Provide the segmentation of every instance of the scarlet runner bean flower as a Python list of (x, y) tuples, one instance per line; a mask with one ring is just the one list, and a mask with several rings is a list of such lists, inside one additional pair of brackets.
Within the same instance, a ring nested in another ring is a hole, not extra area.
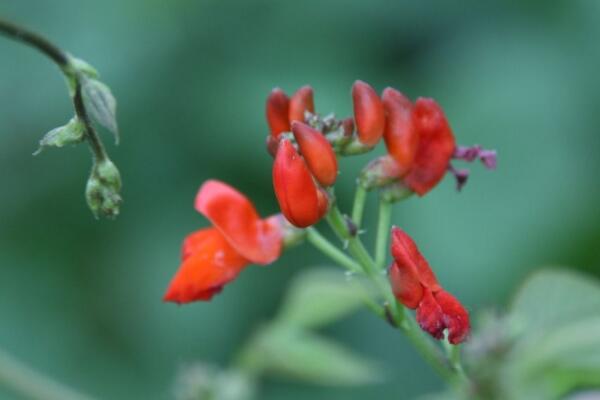
[[(326, 191), (317, 184), (311, 173), (317, 173), (323, 182), (334, 180), (337, 173), (337, 161), (320, 162), (336, 156), (327, 141), (323, 142), (313, 137), (311, 132), (310, 137), (302, 138), (299, 143), (303, 143), (300, 147), (305, 149), (306, 154), (310, 155), (309, 160), (313, 161), (308, 165), (304, 158), (300, 156), (289, 139), (279, 140), (278, 147), (273, 166), (273, 183), (276, 196), (282, 212), (288, 221), (298, 227), (308, 227), (319, 221), (327, 212), (329, 200)], [(294, 123), (293, 128), (298, 131), (298, 123)], [(304, 125), (300, 131), (310, 127)], [(313, 169), (309, 169), (309, 165), (313, 165)], [(303, 137), (301, 133), (298, 137)]]
[(170, 284), (164, 296), (164, 300), (179, 303), (186, 303), (199, 300), (207, 301), (222, 290), (225, 285), (234, 279), (250, 263), (265, 265), (275, 261), (281, 254), (283, 243), (283, 220), (280, 214), (274, 215), (265, 219), (261, 219), (253, 205), (244, 195), (225, 183), (215, 180), (209, 180), (202, 185), (195, 199), (195, 209), (211, 221), (213, 227), (201, 229), (188, 235), (184, 241), (182, 251), (182, 264)]
[(392, 241), (391, 250), (394, 261), (389, 270), (389, 275), (394, 295), (402, 304), (411, 309), (416, 309), (416, 319), (422, 329), (438, 340), (443, 338), (444, 330), (448, 329), (448, 341), (453, 344), (459, 344), (467, 338), (470, 330), (470, 322), (468, 312), (454, 296), (444, 290), (438, 282), (426, 259), (422, 255), (412, 238), (398, 227), (392, 227)]
[[(388, 181), (398, 180), (406, 187), (422, 197), (439, 183), (448, 170), (456, 176), (458, 190), (464, 185), (468, 176), (468, 170), (456, 170), (451, 164), (452, 158), (469, 161), (479, 158), (488, 169), (494, 169), (496, 165), (496, 152), (492, 150), (484, 150), (480, 146), (468, 147), (457, 147), (453, 133), (442, 109), (435, 100), (427, 98), (419, 98), (413, 103), (396, 89), (386, 88), (383, 92), (382, 99), (386, 115), (386, 123), (384, 133), (384, 139), (388, 152), (385, 160), (375, 160), (363, 170), (363, 180)], [(375, 176), (382, 173), (393, 174), (385, 176)], [(380, 169), (382, 165), (386, 166), (385, 172)]]
[(384, 108), (380, 98), (372, 87), (363, 81), (358, 80), (353, 84), (352, 91), (354, 113), (359, 141), (367, 146), (375, 146), (381, 138), (384, 132), (385, 121)]

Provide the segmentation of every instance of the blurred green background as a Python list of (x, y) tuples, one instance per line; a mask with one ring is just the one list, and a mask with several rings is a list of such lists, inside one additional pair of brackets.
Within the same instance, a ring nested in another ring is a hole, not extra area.
[[(380, 90), (391, 84), (410, 96), (433, 96), (443, 105), (460, 144), (478, 143), (499, 150), (499, 168), (493, 173), (473, 164), (470, 182), (460, 195), (449, 177), (424, 199), (413, 198), (395, 207), (394, 221), (412, 234), (436, 270), (440, 280), (474, 312), (506, 303), (521, 278), (542, 265), (565, 265), (600, 275), (600, 112), (600, 45), (600, 3), (595, 0), (466, 2), (426, 1), (182, 1), (140, 0), (92, 2), (57, 0), (0, 2), (0, 14), (47, 35), (64, 48), (96, 66), (117, 97), (122, 144), (116, 148), (105, 131), (104, 138), (125, 182), (122, 214), (114, 221), (94, 221), (82, 197), (91, 162), (86, 146), (47, 151), (35, 158), (30, 157), (43, 133), (69, 120), (72, 113), (62, 76), (48, 60), (32, 50), (0, 37), (0, 347), (48, 375), (103, 399), (170, 399), (175, 375), (180, 368), (198, 359), (225, 365), (259, 324), (273, 315), (291, 277), (305, 266), (323, 264), (325, 259), (307, 246), (289, 251), (277, 263), (266, 268), (251, 267), (210, 304), (197, 303), (181, 307), (161, 302), (163, 291), (178, 266), (180, 244), (184, 235), (208, 223), (192, 209), (193, 196), (203, 180), (213, 177), (227, 181), (247, 193), (264, 215), (277, 210), (270, 179), (271, 160), (265, 151), (264, 101), (271, 87), (280, 86), (289, 92), (308, 82), (315, 88), (317, 110), (351, 115), (350, 86), (355, 79), (363, 79)], [(260, 399), (317, 399), (408, 398), (439, 389), (442, 383), (402, 337), (365, 311), (327, 329), (326, 333), (368, 356), (385, 362), (390, 380), (380, 385), (341, 389), (315, 387), (277, 379), (266, 380)], [(355, 173), (369, 160), (371, 155), (344, 160), (337, 191), (345, 210), (350, 207)], [(373, 200), (366, 212), (372, 227), (376, 207)], [(0, 398), (14, 398), (0, 388)]]

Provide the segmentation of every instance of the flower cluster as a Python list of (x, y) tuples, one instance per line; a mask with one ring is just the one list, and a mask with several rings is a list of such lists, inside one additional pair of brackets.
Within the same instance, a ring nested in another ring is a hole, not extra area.
[[(306, 85), (288, 97), (279, 87), (273, 90), (266, 100), (266, 117), (270, 132), (266, 142), (268, 152), (274, 158), (272, 172), (274, 191), (281, 213), (261, 220), (250, 200), (223, 182), (211, 180), (201, 185), (194, 207), (214, 225), (188, 235), (183, 244), (182, 263), (163, 298), (167, 301), (182, 303), (198, 300), (209, 300), (250, 263), (265, 265), (277, 260), (285, 244), (311, 234), (303, 229), (314, 225), (333, 208), (330, 216), (340, 215), (332, 190), (338, 175), (338, 157), (367, 153), (383, 140), (388, 154), (370, 161), (359, 175), (358, 182), (362, 191), (378, 189), (383, 202), (392, 202), (412, 193), (423, 196), (436, 186), (448, 171), (455, 175), (459, 189), (467, 179), (468, 171), (454, 169), (452, 160), (474, 161), (478, 159), (490, 170), (496, 167), (496, 153), (478, 146), (466, 147), (458, 146), (442, 108), (433, 99), (419, 98), (413, 102), (396, 89), (386, 88), (380, 95), (366, 82), (356, 81), (352, 87), (353, 117), (337, 119), (333, 113), (323, 116), (315, 111), (313, 89)], [(401, 304), (416, 311), (416, 319), (422, 329), (439, 340), (447, 330), (449, 343), (457, 344), (465, 340), (470, 328), (468, 313), (459, 301), (441, 287), (430, 267), (412, 239), (401, 228), (393, 227), (391, 249), (394, 260), (388, 271), (393, 294)], [(356, 239), (357, 226), (343, 228), (328, 219), (333, 229), (348, 229), (337, 236)], [(374, 268), (382, 268), (383, 261), (377, 261), (378, 265), (362, 265), (363, 273), (372, 274)], [(369, 264), (369, 256), (362, 255), (356, 261)], [(335, 245), (327, 244), (319, 248), (326, 253)]]
[(412, 238), (398, 227), (393, 227), (392, 232), (392, 241), (391, 250), (394, 261), (389, 269), (389, 276), (393, 292), (397, 299), (406, 307), (417, 310), (416, 315), (420, 327), (437, 339), (442, 339), (444, 330), (448, 329), (448, 339), (450, 343), (457, 344), (465, 340), (470, 330), (470, 323), (468, 313), (458, 300), (441, 287), (427, 261), (422, 255)]

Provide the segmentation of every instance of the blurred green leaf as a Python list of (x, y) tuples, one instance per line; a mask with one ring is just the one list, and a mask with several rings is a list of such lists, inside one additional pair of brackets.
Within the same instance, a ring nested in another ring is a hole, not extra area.
[(315, 384), (336, 386), (361, 385), (382, 381), (382, 373), (379, 367), (373, 362), (332, 341), (302, 330), (278, 326), (277, 328), (265, 330), (259, 339), (257, 349), (260, 353), (261, 361), (265, 370), (275, 374), (289, 376)]
[(103, 83), (95, 79), (85, 77), (82, 81), (82, 93), (84, 102), (92, 117), (100, 124), (106, 128), (115, 135), (115, 139), (118, 144), (119, 139), (118, 128), (116, 117), (116, 101), (109, 87)]
[(511, 318), (522, 324), (523, 334), (512, 350), (512, 360), (507, 366), (507, 372), (514, 380), (513, 389), (527, 394), (544, 393), (545, 398), (559, 398), (576, 388), (600, 385), (600, 286), (594, 278), (566, 270), (541, 270), (530, 277), (523, 285), (516, 296), (511, 309)]
[(287, 325), (315, 328), (335, 321), (357, 310), (363, 303), (363, 297), (369, 295), (355, 276), (349, 279), (339, 270), (320, 268), (307, 270), (298, 275), (294, 280), (283, 303), (279, 316), (279, 321)]
[(528, 331), (535, 332), (548, 329), (593, 316), (600, 316), (600, 285), (594, 278), (564, 269), (544, 269), (536, 272), (529, 277), (518, 291), (512, 303), (511, 310), (512, 317), (526, 322)]
[(77, 117), (73, 117), (66, 125), (53, 129), (44, 135), (44, 136), (39, 143), (39, 149), (32, 155), (38, 155), (47, 147), (62, 147), (67, 145), (80, 143), (84, 137), (84, 127)]

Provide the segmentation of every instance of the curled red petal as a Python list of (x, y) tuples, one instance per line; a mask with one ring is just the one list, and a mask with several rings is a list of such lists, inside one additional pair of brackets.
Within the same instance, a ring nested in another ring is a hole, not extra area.
[(180, 303), (186, 303), (199, 300), (205, 301), (210, 300), (213, 296), (221, 291), (224, 285), (236, 278), (240, 271), (248, 264), (248, 260), (238, 253), (218, 230), (213, 228), (208, 228), (196, 232), (188, 236), (184, 242), (184, 259), (179, 269), (170, 283), (164, 296), (164, 301)]
[(420, 196), (424, 195), (436, 185), (444, 176), (448, 168), (450, 160), (455, 150), (455, 140), (448, 122), (441, 108), (433, 99), (419, 98), (415, 103), (413, 111), (413, 122), (419, 134), (419, 143), (411, 169), (404, 179), (405, 183)]
[(434, 295), (437, 302), (440, 306), (444, 315), (444, 324), (448, 330), (448, 339), (451, 344), (458, 344), (464, 341), (468, 337), (470, 330), (470, 321), (468, 312), (456, 298), (444, 290), (440, 290)]
[(394, 261), (389, 270), (389, 277), (392, 289), (395, 296), (403, 305), (414, 310), (419, 305), (423, 297), (423, 287), (419, 280), (414, 268), (400, 265)]
[(360, 142), (368, 146), (374, 146), (378, 143), (382, 136), (384, 131), (385, 121), (384, 108), (380, 98), (373, 88), (368, 84), (362, 81), (358, 80), (353, 84), (352, 91), (354, 114), (358, 135)]
[(310, 86), (306, 85), (297, 90), (292, 96), (290, 100), (289, 109), (289, 122), (297, 121), (304, 122), (305, 120), (305, 112), (308, 111), (314, 114), (314, 109), (313, 90)]
[(443, 311), (441, 307), (436, 301), (432, 293), (429, 289), (424, 289), (424, 293), (423, 298), (417, 309), (416, 315), (416, 319), (420, 327), (436, 339), (442, 339), (444, 330), (446, 328)]
[(400, 171), (400, 175), (405, 175), (411, 168), (416, 155), (419, 142), (419, 135), (413, 123), (412, 112), (413, 106), (409, 99), (405, 97), (402, 93), (392, 88), (387, 87), (383, 92), (382, 96), (386, 117), (384, 139), (388, 153), (392, 156), (397, 163)]
[(277, 227), (270, 225), (266, 226), (261, 220), (253, 205), (244, 195), (225, 183), (215, 180), (209, 180), (202, 185), (196, 197), (195, 204), (196, 209), (210, 220), (213, 224), (239, 253), (252, 262), (260, 264), (269, 264), (279, 257), (282, 245), (282, 233)]
[(319, 201), (317, 188), (305, 162), (297, 152), (292, 144), (289, 140), (286, 139), (281, 141), (275, 159), (273, 166), (273, 181), (275, 193), (282, 212), (289, 222), (298, 227), (307, 227), (317, 222), (321, 217), (321, 208), (319, 206)]
[(290, 100), (283, 90), (279, 88), (274, 88), (271, 92), (267, 99), (266, 106), (266, 118), (272, 135), (276, 137), (283, 132), (289, 132), (290, 128), (289, 113), (289, 106)]
[(418, 278), (420, 283), (426, 288), (434, 292), (441, 289), (436, 277), (428, 263), (419, 250), (413, 239), (405, 232), (401, 228), (393, 226), (392, 231), (392, 240), (391, 251), (392, 255), (399, 267), (413, 271)]
[(320, 184), (324, 186), (329, 186), (333, 185), (337, 177), (338, 169), (337, 159), (334, 151), (331, 145), (322, 133), (308, 125), (302, 122), (294, 121), (292, 124), (292, 131), (302, 154), (310, 171)]

